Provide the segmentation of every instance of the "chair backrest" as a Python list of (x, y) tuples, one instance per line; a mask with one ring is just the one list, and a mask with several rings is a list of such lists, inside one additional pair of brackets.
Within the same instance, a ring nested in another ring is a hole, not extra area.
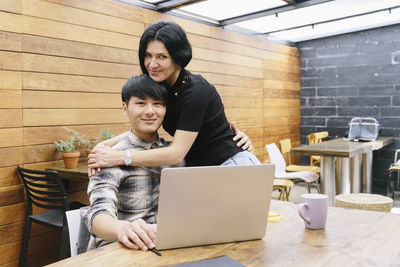
[(81, 222), (80, 209), (76, 209), (74, 210), (70, 210), (66, 212), (69, 234), (70, 245), (70, 249), (71, 257), (77, 255), (78, 246), (78, 242), (80, 227)]
[(69, 209), (68, 201), (67, 200), (66, 191), (62, 183), (61, 179), (56, 171), (48, 171), (32, 170), (23, 168), (18, 165), (17, 169), (20, 176), (23, 182), (25, 189), (27, 197), (28, 209), (28, 215), (32, 215), (32, 204), (42, 208), (49, 209), (61, 209), (65, 211)]
[(280, 140), (280, 146), (282, 154), (287, 158), (289, 166), (290, 164), (291, 166), (291, 161), (290, 152), (292, 147), (291, 146), (291, 141), (288, 137), (287, 139)]
[(266, 148), (268, 152), (271, 163), (275, 165), (275, 175), (285, 173), (286, 168), (286, 164), (285, 160), (283, 156), (278, 148), (275, 143), (270, 143), (272, 144), (266, 144)]
[(309, 134), (308, 137), (308, 142), (311, 146), (311, 144), (321, 143), (323, 139), (329, 136), (329, 135), (328, 131), (324, 131), (322, 132), (318, 132)]

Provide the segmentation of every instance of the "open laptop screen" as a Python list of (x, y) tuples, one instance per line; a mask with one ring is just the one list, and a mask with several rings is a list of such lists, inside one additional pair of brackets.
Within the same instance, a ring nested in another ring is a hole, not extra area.
[(167, 168), (162, 171), (160, 189), (159, 208), (157, 218), (157, 236), (156, 245), (157, 249), (164, 249), (230, 242), (257, 239), (261, 239), (265, 235), (274, 174), (274, 165), (252, 165), (250, 166), (222, 166), (200, 167)]

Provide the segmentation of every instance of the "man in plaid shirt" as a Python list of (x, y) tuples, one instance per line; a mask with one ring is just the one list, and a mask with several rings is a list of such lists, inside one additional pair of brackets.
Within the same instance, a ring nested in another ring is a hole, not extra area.
[[(159, 187), (161, 167), (138, 167), (130, 166), (128, 161), (124, 163), (128, 166), (121, 166), (103, 169), (90, 179), (87, 191), (90, 199), (90, 208), (81, 209), (82, 220), (91, 234), (89, 240), (78, 245), (79, 253), (111, 242), (118, 241), (129, 248), (147, 250), (155, 247), (156, 230), (154, 225), (158, 208)], [(167, 90), (161, 85), (154, 81), (147, 74), (130, 78), (123, 87), (122, 91), (123, 109), (129, 120), (132, 128), (126, 136), (111, 149), (122, 151), (155, 149), (169, 144), (158, 136), (157, 131), (161, 125), (166, 111)], [(130, 156), (128, 151), (127, 156), (129, 161)]]

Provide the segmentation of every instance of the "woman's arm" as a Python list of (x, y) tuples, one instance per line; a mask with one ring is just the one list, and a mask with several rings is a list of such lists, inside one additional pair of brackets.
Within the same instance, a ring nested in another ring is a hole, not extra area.
[[(131, 166), (155, 166), (178, 165), (182, 162), (195, 140), (199, 132), (193, 132), (180, 130), (176, 130), (172, 144), (170, 146), (162, 148), (146, 150), (130, 150), (130, 153), (132, 161)], [(91, 154), (87, 157), (89, 158), (88, 163), (89, 168), (98, 168), (124, 165), (124, 159), (126, 155), (126, 151), (115, 151), (108, 147), (102, 146), (93, 149)]]
[(117, 136), (113, 137), (110, 139), (105, 140), (97, 144), (95, 147), (99, 145), (102, 146), (100, 145), (111, 147), (118, 143), (121, 140), (130, 133), (127, 131)]

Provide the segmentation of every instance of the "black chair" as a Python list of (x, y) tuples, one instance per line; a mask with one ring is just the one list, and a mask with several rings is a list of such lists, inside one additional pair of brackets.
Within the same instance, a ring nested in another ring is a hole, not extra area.
[[(76, 209), (85, 205), (78, 202), (68, 203), (65, 189), (59, 174), (55, 171), (43, 171), (26, 169), (18, 166), (17, 169), (25, 187), (27, 198), (27, 217), (24, 234), (19, 266), (25, 266), (26, 259), (30, 234), (31, 224), (33, 222), (53, 228), (62, 228), (62, 237), (59, 255), (59, 259), (65, 259), (66, 255), (68, 243), (68, 228), (66, 214), (65, 212), (70, 209)], [(34, 215), (32, 213), (33, 204), (42, 208), (49, 209), (42, 213)]]

